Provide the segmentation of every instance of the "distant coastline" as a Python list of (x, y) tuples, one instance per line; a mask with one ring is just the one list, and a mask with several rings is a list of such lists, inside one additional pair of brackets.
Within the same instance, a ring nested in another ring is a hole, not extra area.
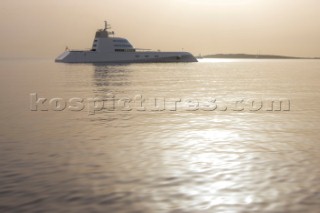
[(196, 58), (222, 58), (239, 59), (320, 59), (319, 57), (296, 57), (290, 56), (272, 55), (262, 55), (244, 54), (210, 54), (212, 55), (199, 56)]

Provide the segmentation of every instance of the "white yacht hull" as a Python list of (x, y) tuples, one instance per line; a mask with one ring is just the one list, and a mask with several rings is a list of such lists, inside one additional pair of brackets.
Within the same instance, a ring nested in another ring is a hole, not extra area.
[(197, 62), (197, 59), (191, 54), (187, 52), (157, 52), (153, 51), (145, 52), (107, 52), (85, 51), (66, 51), (55, 59), (56, 62), (69, 63), (150, 63), (163, 62), (161, 63), (168, 62)]

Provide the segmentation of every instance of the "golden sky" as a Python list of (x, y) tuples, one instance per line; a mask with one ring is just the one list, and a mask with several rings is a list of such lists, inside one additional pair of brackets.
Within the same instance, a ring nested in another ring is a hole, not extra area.
[(54, 57), (61, 53), (67, 45), (70, 49), (81, 49), (90, 48), (96, 30), (103, 27), (103, 21), (108, 20), (116, 33), (116, 36), (125, 37), (137, 48), (146, 48), (166, 50), (170, 51), (181, 50), (189, 51), (196, 55), (200, 54), (231, 53), (247, 53), (256, 54), (259, 50), (261, 54), (277, 54), (282, 55), (320, 57), (320, 0), (111, 0), (66, 0), (62, 1), (54, 0), (0, 0), (0, 25), (1, 29), (0, 50), (0, 57)]

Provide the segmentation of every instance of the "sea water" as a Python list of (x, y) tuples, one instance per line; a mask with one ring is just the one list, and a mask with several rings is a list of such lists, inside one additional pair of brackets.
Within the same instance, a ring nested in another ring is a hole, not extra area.
[(199, 63), (137, 64), (59, 64), (50, 59), (1, 59), (0, 64), (1, 75), (0, 82), (0, 212), (319, 212), (320, 202), (320, 60), (259, 60), (201, 59)]

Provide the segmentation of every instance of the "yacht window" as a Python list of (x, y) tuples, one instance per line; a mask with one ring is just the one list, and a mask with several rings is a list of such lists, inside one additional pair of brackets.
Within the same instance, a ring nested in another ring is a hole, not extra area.
[(135, 49), (115, 49), (115, 52), (135, 52)]
[(113, 46), (116, 47), (125, 47), (132, 48), (132, 46), (130, 45), (121, 44), (117, 44)]
[(127, 43), (128, 43), (127, 40), (115, 39), (112, 41), (114, 42)]

